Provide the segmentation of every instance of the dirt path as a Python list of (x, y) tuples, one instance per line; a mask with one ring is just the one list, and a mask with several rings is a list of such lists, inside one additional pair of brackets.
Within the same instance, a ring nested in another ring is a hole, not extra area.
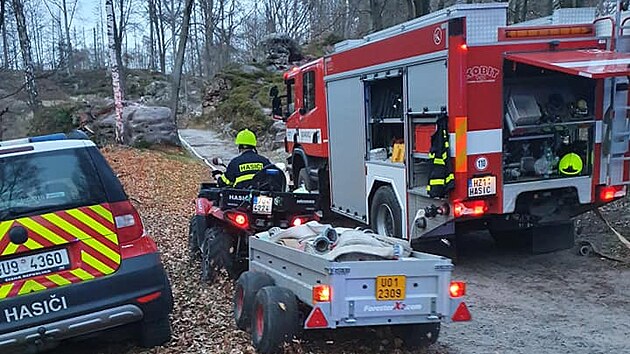
[(629, 353), (628, 324), (630, 320), (630, 267), (602, 259), (581, 257), (571, 250), (542, 255), (530, 255), (496, 249), (489, 235), (477, 234), (459, 238), (463, 254), (455, 268), (455, 277), (467, 281), (469, 295), (467, 300), (474, 317), (472, 322), (449, 325), (441, 339), (452, 351), (462, 353)]
[[(238, 154), (238, 150), (232, 141), (221, 136), (220, 134), (210, 130), (192, 129), (180, 129), (179, 131), (181, 140), (191, 148), (201, 157), (210, 160), (216, 156), (221, 158), (226, 164), (234, 157)], [(273, 163), (285, 162), (286, 155), (283, 149), (271, 151), (261, 148), (259, 152), (270, 159)]]

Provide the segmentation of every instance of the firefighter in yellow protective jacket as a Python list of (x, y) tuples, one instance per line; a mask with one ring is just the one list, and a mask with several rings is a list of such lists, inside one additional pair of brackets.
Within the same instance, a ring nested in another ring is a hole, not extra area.
[(452, 163), (450, 160), (450, 153), (449, 136), (447, 126), (447, 117), (441, 117), (437, 123), (437, 129), (431, 139), (431, 147), (429, 155), (431, 166), (429, 174), (429, 180), (427, 186), (427, 190), (430, 197), (444, 197), (448, 192), (454, 188), (454, 177)]
[(226, 186), (237, 188), (245, 188), (249, 187), (251, 181), (255, 174), (271, 163), (267, 158), (258, 154), (256, 150), (257, 142), (255, 134), (247, 128), (239, 132), (236, 137), (235, 142), (239, 149), (240, 155), (231, 160), (226, 169), (225, 173), (218, 178), (218, 184), (223, 187)]

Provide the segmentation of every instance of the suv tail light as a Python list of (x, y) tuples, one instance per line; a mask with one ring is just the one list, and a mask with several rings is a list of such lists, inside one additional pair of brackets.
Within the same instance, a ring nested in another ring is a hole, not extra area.
[(122, 244), (133, 242), (143, 236), (144, 230), (140, 217), (137, 211), (133, 206), (129, 200), (110, 204), (114, 218), (119, 242)]
[(122, 259), (127, 259), (151, 253), (157, 252), (157, 247), (154, 241), (144, 233), (144, 228), (139, 214), (129, 200), (121, 202), (111, 203), (110, 205), (115, 222), (115, 225), (121, 250), (121, 255)]

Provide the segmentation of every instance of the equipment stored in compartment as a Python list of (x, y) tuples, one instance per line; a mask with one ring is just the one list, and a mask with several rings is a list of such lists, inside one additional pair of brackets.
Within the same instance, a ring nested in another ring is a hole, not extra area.
[(505, 101), (503, 172), (505, 183), (554, 178), (571, 177), (590, 175), (592, 164), (591, 158), (594, 121), (593, 113), (588, 107), (593, 107), (594, 95), (593, 80), (586, 79), (556, 72), (543, 71), (526, 65), (518, 65), (514, 69), (506, 70), (504, 103)]

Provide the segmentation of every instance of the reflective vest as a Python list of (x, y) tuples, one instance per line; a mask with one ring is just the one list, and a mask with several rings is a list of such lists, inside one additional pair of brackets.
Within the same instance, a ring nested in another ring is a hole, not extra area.
[(218, 182), (220, 186), (228, 186), (236, 188), (247, 188), (255, 175), (258, 172), (271, 163), (268, 159), (258, 154), (252, 150), (245, 150), (243, 153), (231, 160), (226, 169), (225, 173), (219, 178)]
[(447, 117), (441, 117), (437, 122), (437, 128), (431, 139), (431, 147), (429, 155), (430, 163), (429, 180), (427, 186), (427, 190), (430, 197), (444, 197), (448, 192), (454, 188), (454, 177), (452, 163), (450, 157), (449, 137), (447, 123)]

